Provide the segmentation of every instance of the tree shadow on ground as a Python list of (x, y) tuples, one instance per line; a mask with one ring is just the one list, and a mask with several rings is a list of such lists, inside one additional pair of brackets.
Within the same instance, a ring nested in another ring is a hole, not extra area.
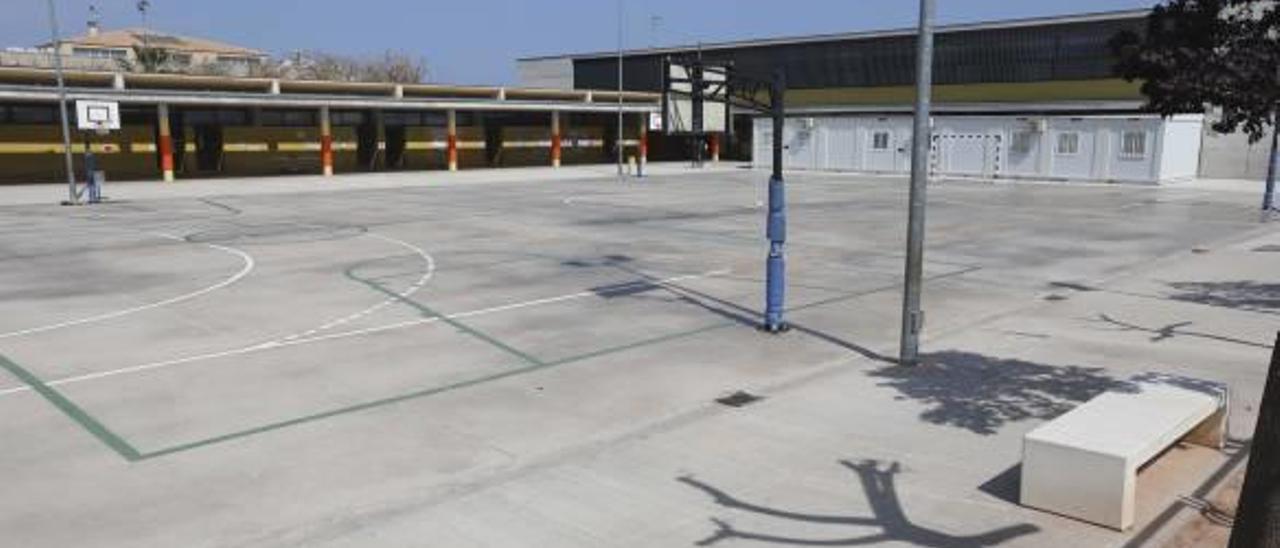
[(1178, 322), (1162, 326), (1154, 327), (1143, 326), (1138, 324), (1121, 320), (1106, 314), (1098, 314), (1098, 320), (1121, 331), (1127, 331), (1151, 334), (1150, 342), (1157, 343), (1181, 337), (1209, 340), (1271, 350), (1271, 345), (1220, 335), (1187, 329), (1196, 324), (1191, 321)]
[(945, 351), (922, 356), (921, 365), (914, 367), (888, 367), (868, 372), (870, 376), (884, 380), (878, 385), (899, 390), (901, 400), (915, 400), (929, 406), (920, 416), (925, 422), (962, 428), (981, 435), (995, 435), (1005, 424), (1027, 420), (1051, 420), (1106, 392), (1136, 393), (1151, 385), (1169, 385), (1225, 398), (1226, 386), (1216, 382), (1164, 373), (1148, 372), (1121, 379), (1112, 376), (1102, 368), (1070, 365), (1056, 366), (1015, 359), (1003, 359), (965, 351)]
[(841, 465), (857, 474), (863, 492), (871, 511), (871, 516), (853, 515), (812, 514), (786, 510), (751, 503), (733, 496), (690, 475), (676, 479), (709, 495), (716, 504), (726, 509), (802, 523), (869, 529), (870, 533), (849, 537), (818, 539), (791, 537), (736, 529), (728, 520), (712, 517), (711, 521), (717, 528), (711, 535), (697, 542), (697, 546), (711, 546), (724, 541), (743, 540), (768, 543), (810, 546), (858, 546), (892, 542), (901, 542), (923, 547), (950, 548), (974, 548), (996, 546), (1010, 540), (1038, 532), (1040, 528), (1029, 524), (1010, 526), (975, 535), (955, 535), (927, 528), (912, 522), (904, 510), (896, 488), (896, 477), (902, 469), (896, 462), (885, 466), (873, 459), (857, 462), (841, 461)]
[(1078, 366), (1053, 366), (1015, 359), (1002, 359), (964, 351), (947, 351), (924, 355), (918, 367), (888, 367), (869, 372), (870, 376), (884, 380), (879, 385), (900, 391), (899, 398), (919, 401), (930, 407), (920, 415), (926, 422), (963, 428), (982, 435), (993, 435), (1006, 423), (1032, 419), (1045, 420), (1054, 418), (1106, 391), (1134, 392), (1140, 389), (1136, 383), (1113, 378), (1102, 369)]
[(1169, 297), (1175, 300), (1232, 308), (1272, 311), (1280, 311), (1280, 284), (1249, 281), (1234, 281), (1232, 282), (1173, 282), (1166, 285), (1179, 292)]

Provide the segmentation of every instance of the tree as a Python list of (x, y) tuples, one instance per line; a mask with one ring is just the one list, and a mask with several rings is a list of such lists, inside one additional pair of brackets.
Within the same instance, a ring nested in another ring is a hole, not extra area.
[(369, 58), (360, 58), (321, 52), (309, 52), (300, 54), (288, 61), (291, 65), (287, 72), (296, 79), (335, 81), (400, 83), (421, 83), (427, 78), (426, 62), (405, 52), (386, 51), (381, 57)]
[(167, 49), (159, 47), (151, 47), (143, 45), (136, 45), (132, 47), (134, 54), (134, 60), (119, 59), (118, 62), (123, 70), (130, 72), (155, 73), (172, 71), (175, 58), (173, 54)]
[[(1123, 32), (1110, 42), (1120, 60), (1116, 70), (1129, 81), (1141, 80), (1148, 109), (1166, 116), (1204, 112), (1207, 106), (1220, 110), (1220, 117), (1212, 126), (1219, 132), (1244, 131), (1253, 143), (1262, 139), (1270, 128), (1275, 129), (1280, 95), (1280, 19), (1275, 2), (1264, 0), (1169, 0), (1153, 8), (1147, 19), (1145, 33)], [(1273, 130), (1272, 167), (1268, 176), (1264, 209), (1272, 209), (1276, 158), (1275, 134)]]

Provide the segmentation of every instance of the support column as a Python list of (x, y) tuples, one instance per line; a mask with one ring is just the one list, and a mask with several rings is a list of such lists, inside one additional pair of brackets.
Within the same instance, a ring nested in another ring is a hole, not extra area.
[(562, 152), (562, 142), (560, 113), (554, 110), (551, 114), (551, 158), (552, 166), (558, 168), (561, 166)]
[(158, 135), (157, 150), (160, 156), (160, 163), (164, 182), (171, 182), (175, 181), (174, 168), (173, 143), (171, 134), (169, 110), (168, 104), (158, 104), (157, 117), (157, 123)]
[(708, 135), (711, 160), (714, 164), (720, 162), (720, 141), (719, 134), (715, 133), (712, 133)]
[(648, 142), (647, 115), (642, 114), (639, 116), (640, 120), (638, 135), (638, 160), (639, 174), (643, 176), (644, 169), (647, 163), (648, 147)]
[(391, 167), (388, 160), (385, 119), (382, 111), (378, 110), (373, 112), (375, 123), (375, 153), (373, 163), (371, 167), (373, 171), (386, 170)]
[(457, 130), (457, 122), (456, 111), (451, 109), (447, 111), (447, 137), (446, 152), (448, 171), (458, 171), (458, 153)]
[(323, 176), (330, 177), (334, 175), (334, 163), (333, 142), (330, 109), (328, 106), (322, 106), (320, 110), (320, 121), (321, 159)]

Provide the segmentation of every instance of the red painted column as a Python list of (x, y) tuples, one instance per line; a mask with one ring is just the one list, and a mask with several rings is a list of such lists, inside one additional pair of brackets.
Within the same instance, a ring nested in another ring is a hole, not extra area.
[(448, 168), (449, 171), (458, 171), (458, 153), (456, 110), (447, 110), (447, 134), (446, 153)]
[(557, 111), (552, 111), (551, 142), (551, 154), (552, 166), (557, 168), (561, 166), (562, 152), (562, 143), (560, 113)]
[(175, 181), (174, 166), (173, 145), (170, 124), (168, 104), (159, 104), (157, 113), (158, 137), (157, 148), (164, 181), (171, 182)]
[(324, 176), (329, 177), (334, 174), (334, 165), (333, 142), (330, 112), (329, 106), (323, 106), (320, 111), (320, 130), (322, 171)]
[(642, 168), (647, 163), (648, 145), (648, 141), (647, 116), (642, 114), (639, 129), (638, 154), (638, 162)]

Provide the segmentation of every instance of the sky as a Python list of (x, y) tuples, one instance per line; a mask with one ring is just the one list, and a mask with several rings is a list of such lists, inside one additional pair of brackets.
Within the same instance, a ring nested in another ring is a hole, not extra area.
[[(515, 59), (530, 56), (616, 50), (618, 42), (619, 0), (150, 0), (149, 27), (157, 31), (203, 37), (264, 50), (278, 55), (297, 50), (315, 50), (359, 56), (375, 55), (387, 50), (403, 51), (425, 59), (431, 81), (464, 84), (516, 84)], [(623, 0), (624, 42), (628, 48), (772, 37), (912, 27), (917, 23), (918, 1), (902, 0)], [(1142, 8), (1158, 3), (1150, 0), (937, 0), (939, 22), (943, 24)], [(0, 47), (33, 45), (50, 41), (46, 0), (5, 0), (5, 17), (0, 20)], [(92, 4), (98, 6), (105, 29), (142, 25), (135, 0), (55, 0), (63, 35), (83, 34)]]

